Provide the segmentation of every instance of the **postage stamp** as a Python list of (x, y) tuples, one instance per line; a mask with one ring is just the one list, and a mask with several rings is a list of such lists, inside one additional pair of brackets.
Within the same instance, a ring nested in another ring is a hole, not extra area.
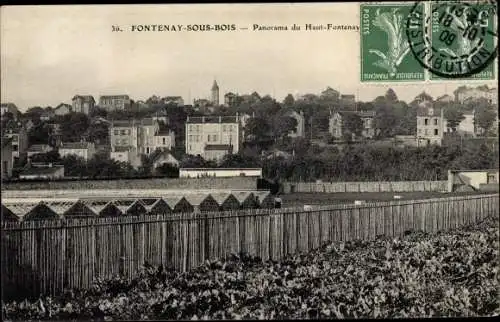
[[(497, 30), (495, 15), (494, 5), (490, 3), (462, 3), (450, 2), (446, 4), (442, 4), (431, 2), (431, 36), (432, 46), (438, 50), (453, 56), (467, 55), (473, 48), (477, 48), (482, 40), (482, 50), (486, 50), (491, 53), (496, 53), (495, 39), (496, 37), (495, 30)], [(467, 77), (460, 77), (475, 80), (495, 80), (495, 70), (494, 61), (484, 64), (484, 69)], [(430, 80), (438, 80), (444, 78), (430, 72)], [(468, 19), (472, 21), (477, 20), (475, 24), (468, 24)], [(476, 61), (481, 57), (471, 57)], [(452, 44), (447, 46), (447, 42)]]
[[(407, 28), (407, 34), (411, 50), (414, 56), (425, 69), (429, 71), (431, 80), (448, 79), (495, 79), (494, 70), (494, 61), (497, 55), (496, 7), (493, 3), (473, 1), (469, 2), (455, 1), (446, 1), (444, 2), (431, 2), (429, 10), (424, 23), (424, 37), (414, 37)], [(417, 2), (408, 17), (407, 26), (411, 26), (411, 18), (416, 11), (419, 17), (420, 8)]]
[[(401, 4), (390, 3), (388, 4), (360, 4), (361, 48), (361, 82), (397, 82), (420, 81), (425, 80), (424, 68), (410, 52), (410, 45), (406, 36), (408, 27), (406, 20), (411, 11), (415, 9), (413, 3)], [(423, 20), (415, 24), (414, 32), (423, 35), (424, 21), (424, 16), (419, 17)], [(424, 6), (421, 2), (418, 6), (424, 11)]]

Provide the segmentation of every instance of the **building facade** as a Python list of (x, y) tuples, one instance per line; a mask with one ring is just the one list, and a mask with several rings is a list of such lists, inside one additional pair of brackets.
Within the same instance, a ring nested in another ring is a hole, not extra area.
[(417, 110), (417, 140), (419, 146), (424, 146), (432, 144), (438, 145), (442, 144), (443, 137), (446, 130), (446, 121), (443, 115), (443, 109), (438, 107), (434, 108), (431, 104), (421, 104)]
[(455, 100), (459, 102), (459, 103), (463, 103), (469, 100), (476, 100), (482, 98), (486, 99), (490, 103), (494, 105), (498, 105), (498, 92), (496, 88), (489, 88), (485, 86), (480, 86), (473, 88), (464, 86), (459, 88), (454, 92), (455, 96)]
[(224, 94), (224, 105), (229, 107), (233, 107), (237, 105), (238, 99), (238, 95), (231, 92)]
[(138, 153), (136, 148), (132, 147), (124, 147), (118, 146), (113, 148), (113, 149), (110, 153), (110, 159), (112, 159), (121, 162), (130, 163), (134, 168), (138, 168), (141, 164), (141, 159), (139, 153)]
[(131, 103), (131, 101), (128, 95), (103, 95), (105, 96), (100, 96), (99, 101), (99, 107), (106, 110), (107, 111), (123, 111), (129, 108)]
[(12, 164), (17, 159), (26, 155), (26, 152), (28, 148), (28, 137), (27, 132), (25, 128), (21, 122), (17, 122), (13, 123), (9, 123), (4, 130), (4, 137), (12, 139), (11, 146), (12, 144)]
[(355, 95), (349, 94), (342, 94), (340, 97), (340, 101), (343, 106), (348, 107), (354, 107), (356, 103), (355, 100)]
[(96, 152), (95, 146), (93, 142), (63, 142), (59, 148), (59, 153), (61, 158), (66, 156), (73, 155), (82, 158), (86, 161), (92, 159)]
[(72, 100), (72, 108), (73, 112), (79, 113), (83, 113), (87, 115), (88, 115), (93, 112), (93, 111), (95, 107), (95, 101), (93, 96), (87, 95), (81, 96), (83, 95), (75, 95)]
[(68, 114), (72, 112), (72, 106), (68, 104), (60, 103), (54, 110), (54, 114), (57, 116), (63, 116)]
[(13, 162), (12, 149), (12, 138), (8, 138), (2, 137), (1, 140), (1, 156), (2, 160), (1, 167), (1, 179), (4, 180), (8, 179), (12, 177)]
[(167, 105), (173, 105), (180, 106), (184, 106), (184, 101), (182, 97), (180, 96), (167, 96), (163, 98), (162, 97), (162, 102)]
[(344, 118), (346, 114), (353, 114), (358, 115), (361, 119), (363, 123), (363, 127), (361, 133), (362, 137), (366, 138), (371, 139), (375, 136), (375, 129), (374, 125), (375, 111), (337, 111), (332, 113), (331, 113), (329, 121), (329, 132), (333, 137), (338, 138), (342, 138), (344, 134)]
[(302, 137), (306, 136), (305, 135), (305, 119), (302, 111), (301, 110), (299, 114), (295, 111), (290, 111), (289, 116), (294, 118), (297, 122), (297, 126), (295, 131), (291, 131), (288, 135), (293, 138)]
[(241, 126), (239, 116), (217, 116), (215, 117), (188, 117), (186, 124), (186, 135), (185, 139), (186, 149), (186, 153), (192, 155), (199, 155), (206, 159), (218, 159), (229, 153), (237, 153), (240, 147), (241, 131)]
[(334, 101), (338, 101), (340, 97), (340, 92), (330, 87), (327, 87), (321, 94), (321, 98), (328, 100)]
[(463, 113), (464, 118), (460, 123), (457, 128), (457, 132), (462, 135), (467, 136), (475, 136), (476, 134), (476, 129), (474, 119), (474, 111), (470, 112), (467, 112)]
[[(111, 152), (120, 151), (125, 158), (126, 151), (128, 154), (142, 154), (149, 155), (157, 149), (172, 149), (175, 145), (175, 133), (172, 131), (162, 131), (157, 121), (150, 118), (144, 118), (146, 119), (137, 120), (113, 121), (110, 127), (110, 134)], [(132, 158), (127, 155), (128, 160)]]

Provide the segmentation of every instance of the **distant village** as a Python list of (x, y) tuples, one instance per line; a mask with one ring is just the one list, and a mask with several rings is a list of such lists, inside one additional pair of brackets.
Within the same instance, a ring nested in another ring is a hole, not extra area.
[[(462, 86), (453, 92), (454, 96), (446, 94), (435, 99), (423, 92), (408, 104), (399, 102), (391, 91), (371, 102), (358, 102), (353, 94), (342, 94), (328, 86), (320, 95), (310, 94), (294, 97), (289, 94), (281, 104), (268, 96), (262, 97), (257, 93), (244, 95), (228, 92), (223, 97), (223, 102), (219, 102), (219, 86), (215, 80), (210, 90), (210, 98), (195, 99), (192, 105), (186, 104), (181, 96), (152, 97), (145, 101), (134, 101), (127, 95), (100, 96), (98, 102), (90, 95), (74, 95), (70, 104), (62, 103), (54, 108), (33, 107), (23, 113), (12, 103), (1, 103), (2, 131), (2, 179), (56, 179), (68, 176), (68, 169), (57, 162), (50, 162), (39, 156), (57, 152), (59, 159), (71, 156), (86, 163), (98, 156), (138, 169), (147, 162), (153, 170), (166, 165), (181, 168), (184, 157), (197, 157), (219, 163), (227, 156), (238, 154), (247, 145), (259, 141), (255, 138), (269, 129), (271, 141), (285, 140), (303, 140), (324, 146), (371, 141), (389, 141), (398, 146), (414, 146), (441, 145), (449, 132), (466, 139), (481, 136), (498, 136), (498, 100), (497, 89), (485, 86), (471, 87)], [(259, 150), (261, 157), (293, 157), (293, 152), (281, 150), (271, 143)], [(400, 103), (406, 114), (387, 126), (382, 123), (393, 116), (384, 114), (388, 105), (391, 101), (391, 108), (397, 111)], [(495, 116), (489, 121), (478, 121), (490, 115), (479, 115), (480, 109)], [(459, 114), (447, 112), (449, 106), (460, 106)], [(264, 120), (273, 118), (265, 127), (252, 119)], [(400, 132), (390, 129), (408, 123)]]

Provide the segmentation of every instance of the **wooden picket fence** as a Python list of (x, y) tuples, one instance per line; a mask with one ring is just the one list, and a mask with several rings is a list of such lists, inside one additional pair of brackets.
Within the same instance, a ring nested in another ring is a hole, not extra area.
[(5, 296), (9, 297), (9, 289), (18, 296), (56, 295), (66, 288), (88, 288), (96, 277), (107, 278), (117, 274), (130, 278), (147, 262), (154, 265), (162, 265), (184, 271), (203, 264), (206, 259), (225, 258), (228, 254), (243, 252), (260, 257), (264, 260), (272, 259), (277, 260), (290, 253), (305, 252), (320, 246), (327, 241), (370, 240), (380, 235), (397, 236), (409, 230), (432, 232), (451, 229), (478, 222), (486, 217), (499, 214), (499, 194), (439, 198), (422, 200), (380, 202), (361, 205), (337, 205), (317, 207), (310, 211), (295, 209), (264, 209), (223, 212), (107, 217), (17, 222), (2, 222), (2, 274)]
[(371, 182), (287, 182), (283, 183), (283, 189), (284, 193), (302, 192), (309, 193), (327, 193), (350, 192), (423, 192), (427, 191), (431, 192), (442, 192), (447, 191), (448, 180), (442, 181), (391, 181), (387, 182), (383, 181)]

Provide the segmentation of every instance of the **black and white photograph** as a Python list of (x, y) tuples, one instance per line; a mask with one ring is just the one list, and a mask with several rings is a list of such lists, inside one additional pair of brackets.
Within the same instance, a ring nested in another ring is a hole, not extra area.
[(278, 320), (289, 319), (385, 319), (491, 317), (500, 315), (499, 198), (498, 25), (497, 2), (488, 0), (453, 1), (130, 4), (7, 5), (0, 7), (1, 189), (0, 253), (2, 321)]

